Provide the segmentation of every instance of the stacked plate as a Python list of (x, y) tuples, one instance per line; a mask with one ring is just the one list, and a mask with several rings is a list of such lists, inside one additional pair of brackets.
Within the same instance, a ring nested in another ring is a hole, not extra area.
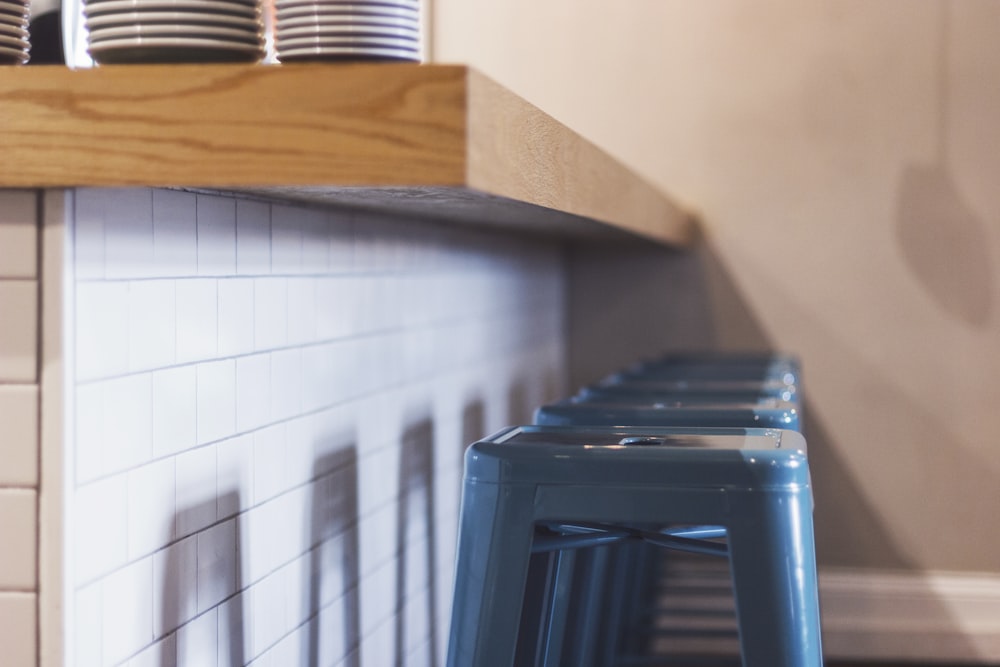
[(256, 62), (264, 55), (263, 24), (258, 0), (87, 0), (84, 9), (88, 38), (89, 52), (95, 61), (102, 64), (133, 63), (221, 62)]
[(23, 64), (28, 61), (30, 47), (28, 26), (29, 10), (27, 0), (23, 2), (15, 0), (0, 0), (0, 64)]
[(420, 17), (418, 0), (275, 0), (275, 46), (278, 59), (283, 62), (310, 60), (388, 60), (420, 62)]

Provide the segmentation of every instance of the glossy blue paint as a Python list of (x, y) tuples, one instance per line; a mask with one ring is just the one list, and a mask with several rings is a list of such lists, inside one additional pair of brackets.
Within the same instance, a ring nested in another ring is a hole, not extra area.
[(750, 403), (710, 403), (693, 402), (681, 403), (637, 402), (576, 401), (570, 400), (537, 408), (533, 423), (544, 425), (584, 425), (693, 426), (756, 427), (801, 430), (800, 410), (797, 404), (773, 399), (765, 399)]
[(723, 527), (726, 532), (735, 589), (744, 667), (817, 667), (822, 664), (809, 474), (805, 441), (799, 433), (790, 430), (644, 427), (566, 427), (541, 425), (508, 429), (472, 445), (467, 452), (448, 666), (453, 667), (512, 666), (535, 527), (538, 522), (596, 523), (613, 526), (692, 524)]

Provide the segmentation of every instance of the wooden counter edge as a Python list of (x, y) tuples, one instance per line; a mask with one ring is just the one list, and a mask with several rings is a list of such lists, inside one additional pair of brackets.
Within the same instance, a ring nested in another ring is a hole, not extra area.
[(598, 148), (519, 97), (470, 68), (458, 65), (366, 64), (307, 64), (290, 66), (203, 65), (117, 66), (74, 71), (55, 66), (0, 69), (0, 187), (98, 187), (167, 186), (246, 189), (303, 186), (313, 189), (353, 187), (388, 188), (455, 188), (457, 192), (480, 192), (594, 220), (661, 243), (684, 244), (693, 237), (691, 218), (662, 194)]
[(522, 98), (471, 68), (468, 72), (468, 185), (479, 190), (611, 224), (625, 231), (670, 245), (685, 245), (694, 241), (697, 232), (694, 216), (673, 202), (660, 190), (647, 182), (595, 145)]

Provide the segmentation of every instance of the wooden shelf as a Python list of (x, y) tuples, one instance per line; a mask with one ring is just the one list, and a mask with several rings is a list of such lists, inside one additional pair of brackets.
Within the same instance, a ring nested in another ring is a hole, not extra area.
[(189, 66), (124, 66), (79, 70), (45, 67), (0, 68), (0, 187), (154, 186), (236, 190), (266, 196), (407, 212), (422, 216), (576, 234), (623, 232), (674, 245), (690, 241), (694, 226), (690, 217), (663, 194), (582, 138), (515, 95), (471, 69), (459, 66), (309, 64), (288, 66), (197, 65)]

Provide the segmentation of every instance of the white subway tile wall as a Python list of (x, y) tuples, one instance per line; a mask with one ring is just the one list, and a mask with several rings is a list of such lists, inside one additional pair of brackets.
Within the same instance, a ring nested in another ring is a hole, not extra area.
[(38, 654), (37, 645), (39, 420), (38, 358), (38, 238), (39, 234), (38, 193), (28, 190), (1, 190), (0, 195), (0, 647), (3, 665), (13, 667), (36, 667)]
[(462, 454), (467, 443), (507, 424), (529, 420), (532, 407), (564, 393), (564, 255), (556, 244), (351, 211), (310, 209), (177, 190), (76, 190), (72, 215), (75, 283), (74, 362), (75, 442), (71, 574), (75, 591), (71, 663), (80, 666), (227, 665), (339, 665), (373, 667), (395, 664), (432, 667), (443, 662), (449, 621)]

